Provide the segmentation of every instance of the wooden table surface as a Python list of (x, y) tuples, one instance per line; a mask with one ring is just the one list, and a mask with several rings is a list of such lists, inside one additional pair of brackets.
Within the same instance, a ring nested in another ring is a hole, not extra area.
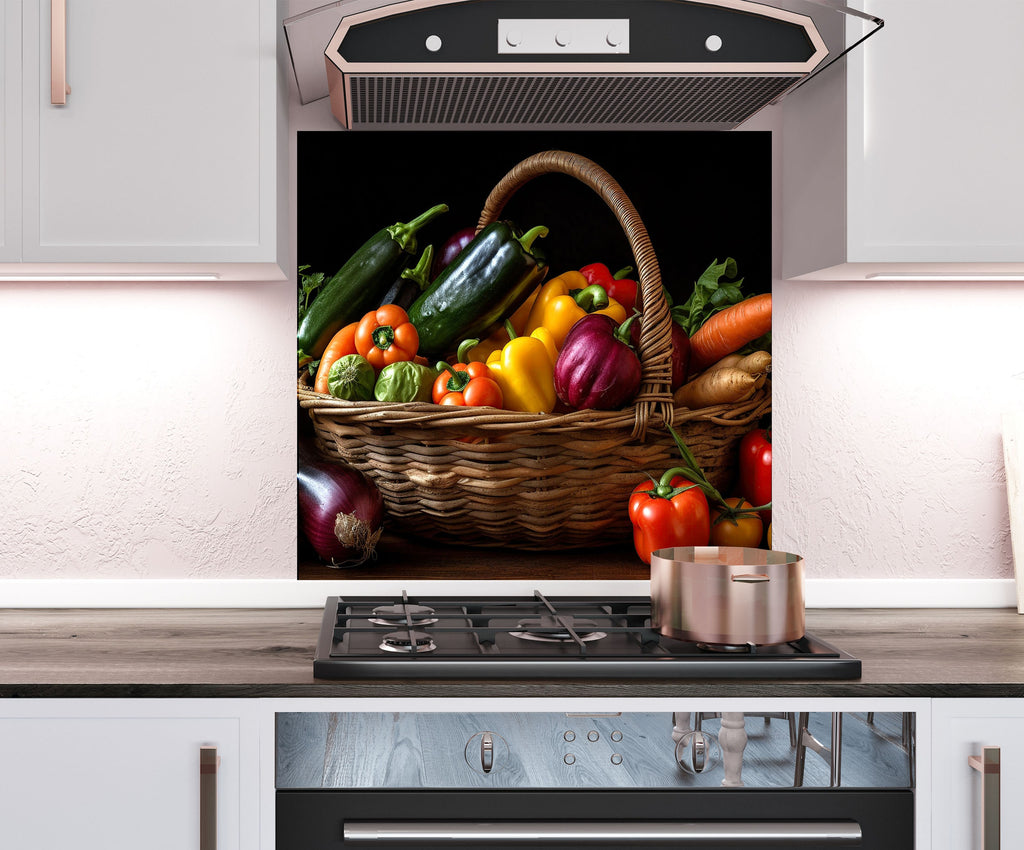
[(1024, 697), (1024, 618), (1013, 609), (930, 610), (926, 609), (812, 609), (807, 612), (808, 631), (862, 660), (862, 678), (848, 681), (748, 680), (419, 680), (327, 681), (312, 678), (312, 660), (322, 615), (321, 609), (0, 609), (0, 697), (242, 697), (617, 696), (675, 697), (895, 696)]

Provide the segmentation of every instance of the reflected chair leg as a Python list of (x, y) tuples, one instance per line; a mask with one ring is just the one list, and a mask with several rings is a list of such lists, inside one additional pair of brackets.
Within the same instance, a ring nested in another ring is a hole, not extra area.
[(806, 751), (809, 747), (829, 762), (830, 787), (839, 787), (841, 780), (842, 716), (840, 712), (831, 713), (831, 737), (830, 746), (826, 747), (808, 731), (809, 713), (801, 712), (798, 719), (797, 730), (797, 745), (794, 775), (794, 787), (803, 787)]

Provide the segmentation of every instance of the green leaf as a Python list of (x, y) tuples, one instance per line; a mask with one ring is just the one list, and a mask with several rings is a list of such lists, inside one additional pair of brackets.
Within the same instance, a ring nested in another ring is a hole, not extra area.
[(743, 300), (742, 286), (743, 278), (722, 282), (722, 278), (736, 278), (737, 262), (731, 257), (719, 264), (716, 258), (695, 283), (693, 292), (683, 305), (672, 308), (673, 319), (691, 336), (715, 313)]
[(310, 274), (305, 273), (310, 265), (303, 265), (298, 268), (299, 274), (298, 315), (298, 320), (301, 321), (304, 316), (315, 293), (324, 284), (325, 274), (321, 272)]

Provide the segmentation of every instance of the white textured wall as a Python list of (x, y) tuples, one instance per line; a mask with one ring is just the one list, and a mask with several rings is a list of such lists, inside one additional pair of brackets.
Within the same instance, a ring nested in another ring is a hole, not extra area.
[(773, 292), (774, 545), (804, 554), (809, 577), (1012, 578), (1013, 572), (1000, 427), (1003, 410), (1024, 409), (1024, 283), (776, 283)]
[(232, 284), (0, 284), (0, 576), (20, 578), (105, 577), (289, 577), (295, 575), (294, 400), (281, 388), (289, 386), (294, 332), (292, 285), (285, 283)]

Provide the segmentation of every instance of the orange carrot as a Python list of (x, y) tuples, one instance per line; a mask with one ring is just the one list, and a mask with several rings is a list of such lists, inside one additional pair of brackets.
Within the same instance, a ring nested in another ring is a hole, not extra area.
[(713, 314), (690, 338), (691, 348), (690, 372), (696, 373), (750, 342), (762, 336), (771, 330), (772, 297), (770, 292), (753, 296)]
[(342, 328), (331, 339), (321, 357), (314, 383), (314, 392), (329, 394), (328, 380), (331, 367), (337, 360), (346, 355), (356, 353), (355, 332), (360, 322), (354, 322)]

